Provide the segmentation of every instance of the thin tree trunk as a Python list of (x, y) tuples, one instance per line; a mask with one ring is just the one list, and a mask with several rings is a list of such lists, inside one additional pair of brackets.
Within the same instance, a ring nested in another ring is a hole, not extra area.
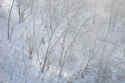
[(10, 23), (10, 19), (13, 6), (14, 2), (14, 0), (13, 1), (11, 7), (9, 14), (8, 25), (8, 40), (11, 38), (9, 37), (10, 35), (9, 36), (10, 31), (9, 33)]

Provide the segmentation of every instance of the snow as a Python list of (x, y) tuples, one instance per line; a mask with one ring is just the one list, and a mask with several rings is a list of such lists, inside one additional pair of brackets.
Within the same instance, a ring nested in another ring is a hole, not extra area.
[[(48, 13), (49, 7), (50, 2), (43, 0), (34, 0), (33, 7), (37, 7), (32, 9), (31, 4), (25, 11), (24, 15), (25, 21), (19, 23), (18, 5), (18, 0), (14, 0), (14, 4), (11, 15), (10, 20), (10, 34), (13, 27), (13, 31), (11, 36), (11, 40), (7, 40), (8, 19), (11, 6), (13, 0), (4, 0), (0, 8), (0, 66), (0, 83), (125, 83), (125, 57), (124, 53), (125, 49), (125, 45), (121, 43), (121, 36), (120, 38), (122, 27), (123, 22), (119, 20), (115, 25), (114, 31), (108, 31), (108, 24), (104, 24), (102, 27), (100, 20), (108, 21), (105, 19), (109, 17), (109, 13), (103, 11), (105, 6), (104, 2), (97, 1), (97, 8), (96, 13), (94, 13), (93, 8), (89, 7), (90, 11), (86, 10), (80, 13), (74, 22), (69, 21), (73, 18), (70, 17), (76, 13), (72, 12), (74, 7), (78, 7), (76, 5), (73, 7), (71, 12), (65, 15), (64, 13), (69, 10), (66, 8), (71, 6), (74, 2), (69, 0), (66, 4), (61, 0), (59, 4), (53, 0), (51, 7), (61, 5), (53, 11), (52, 8)], [(96, 16), (99, 20), (96, 20), (97, 24), (93, 27), (92, 23), (93, 21), (91, 18), (93, 13), (98, 15)], [(46, 52), (48, 55), (48, 59), (43, 73), (41, 72), (46, 56)], [(24, 0), (22, 7), (24, 2), (26, 7), (30, 1)], [(82, 26), (82, 24), (89, 18), (90, 18), (86, 24)], [(94, 1), (92, 3), (88, 1), (88, 5), (91, 5)], [(31, 15), (31, 8), (34, 12)], [(63, 52), (61, 59), (60, 59), (61, 53)], [(60, 61), (62, 65), (59, 65), (59, 59)], [(63, 8), (63, 4), (66, 6)], [(78, 27), (73, 27), (78, 25)], [(64, 45), (64, 50), (62, 49)], [(60, 74), (61, 69), (62, 73)], [(49, 13), (51, 13), (50, 15), (49, 17)], [(63, 14), (64, 16), (62, 19)], [(51, 20), (49, 20), (52, 19), (52, 23)], [(31, 60), (30, 58), (31, 55)], [(71, 22), (71, 26), (70, 23)]]

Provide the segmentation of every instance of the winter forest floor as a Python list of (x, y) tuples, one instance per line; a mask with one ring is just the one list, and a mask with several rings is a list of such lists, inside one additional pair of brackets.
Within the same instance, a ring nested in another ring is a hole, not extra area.
[(125, 9), (125, 0), (0, 0), (0, 83), (125, 83)]

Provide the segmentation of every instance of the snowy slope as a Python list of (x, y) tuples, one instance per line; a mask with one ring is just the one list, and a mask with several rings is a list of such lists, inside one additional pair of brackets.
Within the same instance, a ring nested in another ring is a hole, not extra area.
[[(76, 11), (82, 4), (82, 1), (78, 0), (78, 3), (73, 0), (68, 0), (65, 2), (62, 0), (57, 0), (57, 2), (54, 0), (51, 2), (47, 2), (50, 0), (25, 0), (22, 2), (20, 8), (25, 10), (24, 15), (24, 22), (19, 22), (20, 18), (19, 11), (19, 0), (14, 0), (14, 4), (12, 10), (10, 18), (10, 28), (9, 28), (11, 36), (9, 41), (7, 36), (8, 28), (8, 20), (11, 6), (13, 0), (3, 0), (5, 1), (0, 0), (1, 5), (0, 8), (0, 83), (125, 83), (125, 46), (124, 41), (122, 41), (123, 36), (121, 37), (122, 34), (121, 31), (125, 32), (123, 22), (119, 20), (114, 28), (114, 31), (108, 31), (108, 22), (107, 18), (109, 18), (110, 14), (104, 11), (105, 3), (110, 3), (105, 1), (97, 1), (96, 8), (97, 6), (96, 12), (93, 12), (95, 6), (93, 6), (94, 1), (87, 1), (83, 3), (87, 3), (86, 8), (82, 9), (82, 11)], [(45, 61), (47, 57), (47, 61), (45, 65), (44, 72), (42, 73), (43, 66)], [(93, 23), (93, 18), (97, 19), (94, 26)], [(72, 8), (69, 11), (68, 8)], [(77, 15), (75, 16), (72, 15)], [(102, 20), (104, 21), (99, 21)]]

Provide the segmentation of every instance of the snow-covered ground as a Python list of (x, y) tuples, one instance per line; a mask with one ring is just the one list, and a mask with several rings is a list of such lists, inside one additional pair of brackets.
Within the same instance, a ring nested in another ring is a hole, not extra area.
[[(113, 14), (115, 17), (110, 16), (109, 12), (105, 11), (105, 5), (109, 4), (111, 1), (103, 0), (102, 1), (96, 0), (84, 0), (86, 1), (79, 0), (75, 2), (75, 0), (45, 0), (0, 0), (0, 83), (125, 83), (125, 43), (124, 39), (125, 33), (124, 18), (122, 18), (122, 21), (118, 19), (116, 21), (116, 15), (118, 14)], [(12, 6), (12, 11), (10, 17), (9, 28), (10, 33), (10, 38), (8, 41), (8, 20), (11, 8)], [(21, 2), (20, 7), (20, 15), (19, 12), (19, 2)], [(21, 14), (23, 16), (24, 13), (24, 17), (20, 18)], [(112, 24), (111, 26), (109, 26), (111, 20)], [(12, 1), (14, 1), (13, 7), (12, 5)], [(114, 28), (110, 30), (109, 28)], [(42, 73), (43, 67), (44, 69)]]

